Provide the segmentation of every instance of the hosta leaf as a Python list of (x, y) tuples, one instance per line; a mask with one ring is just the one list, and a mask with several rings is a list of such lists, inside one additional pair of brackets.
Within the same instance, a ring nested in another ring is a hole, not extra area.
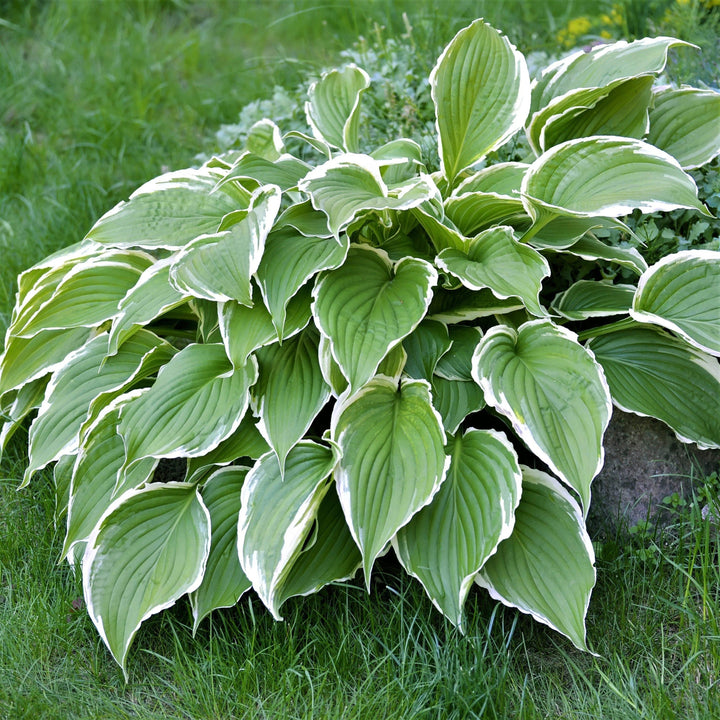
[(242, 569), (237, 552), (237, 538), (238, 518), (241, 506), (241, 492), (249, 467), (234, 466), (217, 470), (206, 482), (201, 493), (203, 501), (208, 510), (212, 529), (210, 549), (201, 585), (189, 595), (193, 613), (193, 631), (195, 632), (200, 622), (215, 609), (233, 606), (252, 585)]
[(682, 170), (676, 160), (666, 153), (643, 141), (606, 136), (599, 136), (567, 141), (546, 152), (535, 161), (525, 175), (522, 190), (528, 212), (536, 217), (541, 213), (585, 217), (596, 216), (617, 217), (631, 213), (635, 207), (646, 213), (681, 208), (696, 209), (708, 216), (708, 211), (697, 198), (697, 189), (692, 178)]
[(56, 370), (47, 388), (45, 398), (29, 433), (29, 461), (23, 479), (23, 486), (27, 484), (35, 472), (63, 455), (77, 451), (81, 426), (114, 397), (119, 395), (134, 382), (152, 374), (172, 357), (174, 349), (150, 332), (142, 330), (127, 341), (116, 355), (107, 358), (108, 334), (99, 335), (68, 357), (63, 365)]
[(442, 355), (434, 370), (435, 374), (443, 378), (450, 380), (472, 381), (472, 358), (475, 350), (482, 336), (482, 332), (479, 328), (459, 325), (454, 325), (449, 328), (449, 336), (452, 344), (448, 351)]
[(427, 234), (437, 253), (446, 248), (462, 250), (466, 249), (467, 239), (446, 215), (441, 199), (437, 195), (414, 209), (413, 214)]
[(442, 173), (452, 183), (460, 172), (506, 141), (522, 127), (529, 109), (530, 85), (528, 70), (524, 58), (505, 37), (481, 20), (477, 20), (457, 34), (442, 53), (430, 76), (431, 90), (436, 112)]
[(252, 153), (273, 162), (279, 158), (285, 150), (279, 127), (272, 121), (266, 118), (253, 124), (247, 134), (245, 145), (247, 150)]
[(299, 188), (310, 195), (313, 206), (327, 214), (329, 228), (335, 237), (353, 221), (360, 212), (367, 210), (403, 210), (415, 207), (431, 197), (435, 189), (431, 181), (423, 175), (391, 191), (382, 178), (378, 161), (366, 155), (349, 153), (339, 155), (314, 169), (299, 183)]
[(453, 249), (446, 249), (439, 253), (436, 262), (439, 267), (460, 280), (465, 287), (472, 290), (488, 288), (500, 299), (515, 297), (520, 298), (529, 311), (537, 316), (546, 314), (538, 299), (543, 279), (550, 275), (550, 268), (545, 259), (537, 251), (516, 241), (510, 227), (497, 227), (483, 232), (471, 239), (465, 252)]
[(271, 232), (266, 241), (265, 251), (257, 271), (257, 276), (264, 300), (279, 335), (285, 322), (287, 306), (291, 299), (305, 283), (322, 270), (337, 268), (344, 262), (349, 248), (349, 241), (346, 235), (341, 236), (339, 243), (331, 237), (308, 237), (290, 227)]
[[(329, 238), (333, 235), (327, 224), (328, 219), (325, 213), (314, 208), (311, 202), (307, 200), (290, 206), (279, 215), (274, 226), (274, 231), (283, 228), (294, 228), (300, 234), (310, 238)], [(272, 234), (268, 238), (267, 245), (270, 241)]]
[(0, 457), (9, 440), (15, 432), (22, 424), (24, 419), (33, 411), (39, 408), (45, 395), (48, 378), (39, 378), (24, 385), (15, 393), (10, 393), (5, 396), (0, 396), (0, 444)]
[(630, 313), (636, 320), (664, 326), (680, 335), (689, 343), (713, 355), (720, 356), (720, 252), (707, 250), (690, 250), (668, 255), (647, 270), (640, 279)]
[(233, 192), (230, 185), (217, 192), (212, 192), (224, 173), (205, 167), (198, 170), (189, 169), (165, 174), (143, 185), (131, 195), (129, 201), (120, 203), (100, 218), (85, 237), (96, 242), (117, 247), (137, 247), (179, 249), (201, 234), (214, 233), (225, 215), (245, 206)]
[(607, 245), (591, 235), (586, 235), (563, 251), (569, 254), (575, 255), (587, 260), (594, 261), (599, 259), (614, 263), (629, 269), (639, 276), (646, 270), (648, 266), (641, 254), (634, 247), (624, 247)]
[(219, 189), (227, 183), (239, 179), (248, 179), (255, 180), (262, 185), (276, 185), (284, 192), (297, 186), (299, 180), (306, 175), (311, 168), (308, 164), (290, 155), (285, 154), (274, 160), (270, 160), (250, 152), (242, 155), (218, 184)]
[(368, 588), (374, 561), (397, 531), (406, 524), (419, 509), (428, 504), (444, 480), (448, 460), (444, 452), (445, 435), (438, 415), (431, 405), (428, 382), (405, 380), (398, 383), (379, 375), (354, 395), (340, 399), (334, 408), (331, 436), (341, 448), (342, 458), (335, 474), (339, 496), (348, 525), (363, 557), (363, 567)]
[(319, 337), (316, 328), (312, 326), (280, 345), (273, 345), (258, 351), (259, 379), (252, 391), (253, 402), (260, 419), (258, 427), (278, 457), (281, 474), (284, 470), (286, 457), (291, 448), (301, 439), (321, 409), (330, 398), (330, 389), (323, 378), (318, 359)]
[(440, 414), (442, 418), (444, 428), (449, 434), (454, 434), (467, 416), (474, 412), (482, 410), (485, 405), (483, 390), (474, 381), (453, 380), (447, 379), (438, 375), (434, 375), (431, 381), (433, 405)]
[(309, 99), (305, 106), (307, 120), (316, 138), (348, 152), (356, 152), (358, 148), (359, 107), (360, 95), (370, 86), (370, 78), (366, 72), (353, 64), (349, 64), (341, 70), (336, 69), (324, 74), (319, 81), (311, 85), (308, 91)]
[(247, 475), (242, 491), (242, 501), (238, 523), (238, 552), (243, 569), (259, 596), (277, 620), (282, 619), (279, 613), (279, 591), (312, 528), (321, 502), (330, 485), (328, 479), (338, 461), (339, 451), (334, 444), (328, 447), (309, 441), (302, 441), (288, 454), (284, 478), (274, 452), (264, 455)]
[(565, 482), (579, 493), (585, 513), (589, 507), (591, 482), (603, 465), (602, 438), (611, 414), (611, 398), (602, 369), (591, 354), (578, 343), (574, 334), (544, 319), (524, 323), (517, 331), (507, 326), (497, 326), (488, 331), (478, 346), (473, 361), (473, 376), (484, 391), (486, 401), (509, 420), (520, 438)]
[(170, 270), (172, 283), (181, 291), (189, 293), (197, 297), (220, 302), (234, 300), (244, 305), (252, 306), (251, 276), (257, 271), (263, 252), (266, 239), (279, 209), (281, 192), (276, 185), (263, 186), (254, 196), (251, 207), (244, 218), (223, 232), (196, 238), (186, 248), (176, 255)]
[(435, 292), (433, 299), (428, 311), (428, 318), (451, 324), (515, 311), (524, 308), (523, 304), (518, 298), (498, 299), (489, 289), (474, 291), (461, 287), (456, 290), (446, 291), (439, 287)]
[(65, 538), (61, 556), (73, 555), (74, 546), (88, 539), (115, 497), (130, 489), (134, 489), (143, 484), (150, 478), (157, 464), (157, 460), (149, 459), (137, 464), (129, 473), (121, 473), (125, 458), (125, 450), (122, 438), (117, 431), (119, 416), (117, 403), (111, 403), (86, 431), (80, 445), (71, 474), (70, 499), (68, 509)]
[(257, 365), (253, 357), (244, 368), (233, 369), (221, 344), (194, 344), (186, 347), (161, 369), (153, 386), (121, 409), (120, 432), (125, 440), (127, 451), (127, 466), (144, 457), (192, 457), (207, 453), (228, 437), (237, 429), (248, 407), (249, 387), (257, 380)]
[(475, 172), (463, 179), (454, 191), (451, 197), (458, 197), (467, 193), (493, 193), (501, 196), (512, 197), (519, 196), (523, 177), (530, 165), (526, 163), (516, 162), (505, 162), (491, 165)]
[(702, 448), (720, 447), (720, 366), (717, 360), (663, 331), (645, 327), (614, 332), (591, 340), (588, 346), (603, 366), (614, 402), (620, 409), (640, 415), (658, 418), (671, 427), (681, 441), (697, 443)]
[(490, 225), (496, 225), (513, 221), (528, 220), (521, 198), (501, 195), (496, 193), (470, 192), (457, 196), (453, 196), (446, 201), (445, 206), (447, 217), (459, 230), (464, 236), (471, 236)]
[(621, 221), (613, 218), (591, 217), (556, 216), (536, 232), (536, 227), (531, 228), (529, 244), (537, 249), (561, 251), (573, 247), (579, 240), (591, 237), (590, 233), (595, 230), (606, 229), (618, 229), (632, 235), (632, 231)]
[(622, 314), (627, 314), (632, 303), (636, 288), (632, 285), (622, 284), (613, 284), (613, 282), (580, 280), (573, 284), (565, 291), (556, 296), (551, 307), (553, 311), (570, 320), (582, 320), (594, 317), (601, 317)]
[(78, 264), (67, 273), (49, 298), (24, 323), (20, 318), (11, 325), (9, 332), (16, 336), (29, 337), (43, 330), (59, 330), (76, 327), (91, 327), (99, 325), (118, 314), (118, 304), (139, 279), (142, 272), (153, 262), (151, 257), (143, 253), (128, 253), (121, 258), (111, 259), (93, 258)]
[(435, 606), (456, 625), (462, 627), (464, 603), (476, 574), (496, 549), (500, 542), (510, 536), (514, 525), (514, 513), (520, 499), (521, 487), (521, 472), (514, 449), (503, 433), (471, 429), (450, 440), (449, 449), (451, 460), (446, 479), (430, 504), (419, 511), (408, 524), (399, 530), (394, 543), (400, 560), (407, 571), (419, 579)]
[(183, 595), (196, 589), (201, 582), (210, 548), (210, 517), (195, 487), (181, 483), (154, 483), (143, 489), (128, 491), (115, 502), (89, 541), (83, 560), (83, 587), (88, 611), (101, 636), (124, 672), (127, 651), (142, 622), (153, 614), (171, 606)]
[(585, 624), (585, 618), (595, 580), (594, 551), (584, 523), (580, 508), (567, 491), (552, 476), (537, 470), (523, 468), (522, 496), (515, 513), (515, 525), (511, 536), (500, 544), (495, 554), (490, 558), (477, 576), (477, 583), (488, 589), (492, 597), (506, 605), (516, 608), (565, 635), (580, 649), (587, 650)]
[(448, 329), (444, 324), (434, 320), (423, 320), (411, 334), (404, 339), (403, 346), (407, 354), (407, 361), (405, 365), (405, 373), (411, 378), (430, 380), (440, 357), (446, 353), (451, 345)]
[[(567, 140), (595, 135), (611, 135), (635, 138), (641, 138), (647, 134), (649, 124), (648, 109), (651, 103), (654, 76), (646, 75), (620, 82), (603, 88), (604, 94), (597, 100), (587, 96), (592, 94), (594, 90), (580, 90), (566, 95), (534, 117), (533, 124), (541, 127), (537, 153)], [(542, 117), (542, 126), (537, 120)]]
[(532, 91), (532, 106), (533, 112), (546, 105), (553, 99), (578, 88), (601, 88), (621, 80), (626, 80), (634, 76), (660, 73), (665, 67), (669, 48), (689, 44), (674, 38), (673, 37), (644, 38), (629, 43), (623, 40), (609, 44), (600, 45), (587, 52), (580, 50), (548, 66), (534, 85)]
[(189, 458), (187, 462), (187, 482), (195, 482), (209, 468), (220, 465), (227, 465), (241, 458), (248, 458), (255, 460), (269, 451), (270, 447), (257, 428), (256, 419), (249, 410), (234, 433), (209, 452), (203, 455)]
[(278, 608), (289, 598), (298, 595), (308, 595), (317, 591), (329, 583), (351, 579), (362, 565), (361, 555), (346, 523), (342, 508), (334, 488), (330, 488), (323, 498), (317, 513), (314, 542), (302, 550), (290, 568), (276, 594)]
[(313, 313), (318, 328), (330, 339), (332, 353), (354, 392), (373, 376), (380, 362), (394, 346), (417, 327), (427, 310), (438, 275), (430, 263), (414, 258), (405, 258), (393, 266), (384, 252), (362, 246), (350, 248), (345, 264), (340, 268), (326, 273), (315, 283)]
[(144, 271), (135, 285), (118, 304), (119, 314), (114, 318), (110, 333), (108, 354), (114, 354), (123, 342), (139, 328), (146, 325), (164, 313), (186, 302), (190, 296), (180, 292), (170, 284), (169, 271), (173, 256), (153, 264)]
[(93, 333), (87, 328), (80, 327), (63, 330), (50, 330), (42, 331), (29, 338), (23, 338), (7, 334), (5, 344), (5, 350), (0, 359), (0, 397), (10, 390), (17, 388), (42, 377), (58, 368), (65, 360), (70, 353), (83, 346), (91, 337)]
[(654, 106), (650, 111), (650, 130), (647, 141), (674, 156), (683, 168), (688, 169), (699, 167), (709, 162), (720, 153), (720, 92), (691, 88), (662, 90), (656, 93), (654, 99)]

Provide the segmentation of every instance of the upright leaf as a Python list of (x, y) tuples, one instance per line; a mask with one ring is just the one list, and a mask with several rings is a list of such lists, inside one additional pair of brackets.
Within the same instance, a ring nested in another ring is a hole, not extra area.
[(488, 589), (493, 598), (532, 616), (536, 620), (549, 626), (566, 636), (580, 649), (588, 650), (586, 642), (585, 619), (595, 578), (593, 546), (586, 530), (581, 510), (567, 491), (552, 476), (537, 470), (523, 468), (522, 496), (515, 513), (515, 525), (511, 536), (499, 544), (496, 552), (486, 563), (477, 577), (477, 583)]
[(330, 434), (342, 451), (342, 458), (335, 474), (339, 496), (348, 526), (362, 554), (366, 583), (369, 589), (372, 568), (375, 560), (398, 530), (405, 525), (418, 510), (429, 503), (443, 481), (449, 460), (444, 453), (445, 436), (439, 416), (430, 403), (429, 385), (424, 381), (403, 380), (398, 384), (388, 378), (377, 376), (356, 394), (341, 398), (335, 406)]
[(456, 35), (440, 56), (430, 76), (431, 90), (436, 112), (442, 172), (451, 185), (461, 171), (504, 143), (522, 127), (530, 107), (530, 80), (524, 57), (496, 30), (481, 20), (477, 20)]
[(215, 609), (233, 606), (252, 585), (242, 569), (237, 552), (237, 536), (238, 518), (241, 507), (241, 492), (249, 467), (233, 466), (217, 470), (204, 484), (201, 495), (209, 514), (211, 530), (210, 547), (206, 567), (201, 584), (189, 595), (193, 613), (193, 631), (195, 632), (200, 622)]
[(83, 560), (83, 588), (88, 611), (102, 638), (127, 677), (125, 662), (129, 647), (142, 622), (153, 614), (171, 606), (183, 595), (196, 589), (201, 582), (210, 548), (210, 517), (195, 487), (181, 483), (155, 483), (139, 490), (131, 490), (121, 496), (112, 506), (89, 541)]
[(464, 603), (476, 574), (496, 549), (500, 542), (510, 536), (514, 525), (514, 512), (520, 499), (521, 475), (515, 451), (502, 433), (471, 429), (452, 439), (449, 446), (451, 460), (446, 479), (430, 504), (422, 509), (396, 535), (395, 546), (400, 560), (408, 572), (419, 579), (432, 601), (455, 625), (462, 627)]
[(305, 106), (306, 117), (315, 137), (345, 151), (354, 152), (358, 150), (359, 105), (360, 95), (370, 86), (370, 78), (366, 72), (353, 64), (349, 64), (341, 70), (333, 70), (323, 75), (320, 80), (310, 86), (308, 93), (309, 99)]
[(295, 560), (299, 554), (316, 518), (321, 501), (329, 487), (327, 479), (338, 462), (339, 452), (334, 443), (329, 447), (308, 441), (303, 441), (294, 447), (288, 456), (284, 476), (274, 453), (268, 453), (259, 460), (247, 476), (243, 485), (241, 507), (238, 522), (238, 552), (243, 569), (259, 596), (277, 620), (282, 619), (279, 613), (279, 591)]
[(509, 420), (520, 438), (565, 482), (579, 493), (585, 513), (589, 508), (591, 482), (603, 465), (602, 438), (611, 414), (611, 398), (602, 369), (593, 356), (578, 343), (574, 334), (544, 319), (524, 323), (518, 330), (503, 326), (497, 326), (488, 331), (478, 346), (473, 361), (473, 376), (484, 391), (486, 401)]
[(437, 273), (429, 263), (415, 258), (405, 258), (393, 266), (385, 253), (362, 246), (350, 248), (346, 262), (339, 268), (323, 275), (315, 285), (313, 313), (319, 330), (330, 339), (332, 355), (349, 381), (353, 391), (358, 389), (374, 375), (379, 364), (392, 348), (417, 327), (427, 310), (432, 294), (432, 287), (437, 280)]

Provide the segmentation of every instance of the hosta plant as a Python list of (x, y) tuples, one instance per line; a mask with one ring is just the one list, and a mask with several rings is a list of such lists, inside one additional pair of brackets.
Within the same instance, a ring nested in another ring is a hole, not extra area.
[[(677, 40), (664, 37), (603, 46), (556, 61), (531, 84), (525, 60), (503, 35), (479, 19), (454, 37), (430, 73), (441, 171), (429, 175), (418, 146), (410, 139), (392, 138), (368, 154), (360, 152), (359, 119), (370, 76), (353, 64), (326, 74), (308, 90), (308, 132), (283, 133), (270, 119), (255, 124), (243, 153), (154, 178), (100, 218), (83, 239), (22, 273), (0, 365), (2, 444), (29, 417), (28, 463), (21, 486), (53, 464), (59, 517), (67, 527), (62, 555), (81, 569), (87, 611), (122, 668), (134, 635), (145, 619), (188, 595), (196, 627), (213, 609), (230, 606), (252, 588), (277, 620), (285, 600), (361, 574), (369, 590), (376, 559), (391, 550), (448, 619), (462, 629), (464, 603), (474, 584), (562, 633), (586, 650), (585, 617), (595, 579), (593, 549), (585, 527), (593, 479), (603, 466), (603, 436), (614, 407), (665, 421), (684, 441), (720, 447), (720, 252), (680, 251), (649, 267), (634, 248), (602, 242), (594, 231), (626, 227), (621, 218), (635, 210), (655, 213), (683, 207), (708, 216), (687, 171), (719, 154), (718, 95), (706, 90), (666, 90), (653, 85)], [(494, 150), (523, 130), (537, 157), (531, 163), (487, 163)], [(175, 478), (156, 473), (160, 461), (174, 458)], [(315, 162), (299, 158), (298, 146), (311, 147)]]

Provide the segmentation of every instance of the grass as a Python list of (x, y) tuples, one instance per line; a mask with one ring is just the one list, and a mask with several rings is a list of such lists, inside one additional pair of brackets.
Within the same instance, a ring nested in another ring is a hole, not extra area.
[[(255, 597), (243, 598), (236, 608), (214, 613), (192, 637), (190, 609), (184, 602), (144, 623), (129, 658), (130, 680), (127, 685), (82, 607), (80, 582), (65, 565), (56, 565), (63, 538), (55, 526), (51, 475), (40, 474), (29, 491), (15, 491), (24, 464), (26, 436), (19, 432), (1, 461), (0, 485), (0, 718), (43, 720), (95, 718), (402, 718), (720, 718), (720, 580), (717, 527), (702, 518), (699, 502), (683, 509), (669, 528), (606, 541), (598, 559), (598, 582), (588, 614), (588, 634), (599, 657), (578, 653), (562, 637), (514, 611), (497, 606), (480, 589), (470, 594), (466, 637), (442, 620), (416, 582), (400, 573), (390, 558), (381, 562), (370, 598), (355, 582), (285, 605), (285, 623), (275, 623)], [(430, 66), (438, 48), (472, 18), (481, 15), (506, 32), (523, 51), (552, 48), (556, 31), (575, 15), (597, 12), (596, 2), (426, 1), (420, 2), (299, 0), (294, 2), (146, 0), (57, 2), (1, 0), (0, 17), (0, 327), (8, 325), (18, 273), (57, 248), (80, 239), (95, 219), (144, 181), (167, 169), (191, 165), (198, 152), (212, 153), (216, 128), (234, 121), (245, 103), (268, 96), (276, 84), (293, 87), (319, 68), (335, 64), (340, 51), (383, 25), (388, 37), (405, 33), (404, 11)]]

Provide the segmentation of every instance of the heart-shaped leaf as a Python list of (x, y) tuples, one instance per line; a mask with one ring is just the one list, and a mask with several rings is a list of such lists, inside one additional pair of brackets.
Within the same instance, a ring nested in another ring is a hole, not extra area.
[(345, 263), (339, 268), (321, 276), (315, 286), (313, 312), (317, 326), (330, 341), (332, 354), (354, 391), (358, 389), (374, 375), (379, 364), (392, 348), (413, 331), (424, 317), (431, 299), (433, 286), (437, 280), (437, 272), (428, 262), (414, 258), (405, 258), (393, 266), (386, 253), (359, 245), (350, 249)]
[(374, 561), (397, 531), (422, 507), (429, 503), (443, 481), (449, 460), (444, 453), (445, 437), (440, 418), (431, 404), (428, 382), (403, 380), (399, 383), (378, 375), (357, 393), (340, 399), (334, 408), (331, 436), (342, 450), (342, 458), (335, 474), (339, 496), (348, 525), (363, 557), (363, 566), (368, 589)]
[(603, 465), (602, 438), (611, 414), (611, 398), (602, 369), (591, 354), (578, 343), (575, 334), (544, 319), (524, 323), (517, 331), (507, 326), (496, 326), (489, 330), (479, 344), (473, 359), (473, 376), (484, 391), (486, 401), (509, 420), (520, 438), (565, 482), (577, 491), (586, 513), (590, 503), (590, 483)]
[(510, 536), (514, 525), (514, 512), (520, 499), (521, 475), (516, 453), (503, 433), (471, 429), (452, 439), (449, 446), (451, 460), (446, 479), (430, 504), (422, 509), (398, 532), (394, 543), (399, 558), (408, 572), (419, 579), (434, 604), (456, 625), (462, 627), (464, 603), (475, 576), (502, 540)]

